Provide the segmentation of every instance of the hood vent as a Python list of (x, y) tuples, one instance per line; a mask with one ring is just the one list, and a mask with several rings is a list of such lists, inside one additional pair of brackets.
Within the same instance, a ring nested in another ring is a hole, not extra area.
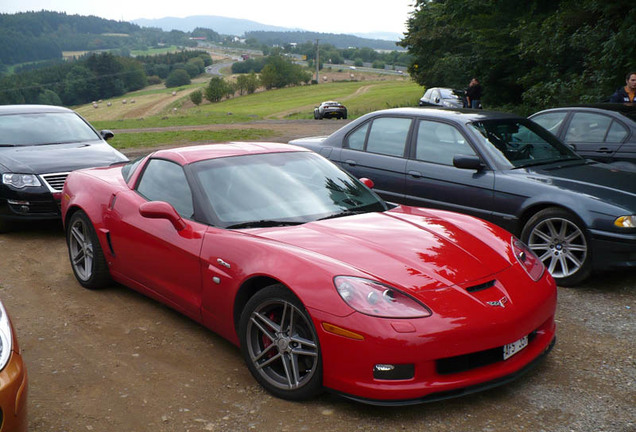
[(491, 281), (470, 287), (466, 288), (468, 292), (472, 293), (484, 290), (493, 287), (495, 284), (495, 280), (491, 280)]

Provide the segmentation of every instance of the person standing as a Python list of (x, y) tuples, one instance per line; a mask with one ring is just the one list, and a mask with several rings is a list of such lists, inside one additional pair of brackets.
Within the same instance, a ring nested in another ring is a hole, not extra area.
[(478, 109), (482, 108), (481, 102), (482, 88), (477, 78), (473, 78), (470, 83), (468, 88), (466, 91), (466, 96), (469, 108)]
[(610, 98), (610, 102), (615, 103), (632, 103), (636, 102), (636, 72), (631, 72), (626, 75), (626, 83), (625, 87), (620, 87)]

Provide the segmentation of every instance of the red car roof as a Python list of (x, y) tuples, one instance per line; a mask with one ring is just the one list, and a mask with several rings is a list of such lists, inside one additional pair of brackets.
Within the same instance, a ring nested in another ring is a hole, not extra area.
[(154, 153), (153, 157), (163, 158), (172, 160), (183, 165), (203, 160), (244, 155), (287, 152), (310, 151), (304, 148), (286, 144), (269, 142), (232, 142), (231, 143), (200, 145), (160, 150)]

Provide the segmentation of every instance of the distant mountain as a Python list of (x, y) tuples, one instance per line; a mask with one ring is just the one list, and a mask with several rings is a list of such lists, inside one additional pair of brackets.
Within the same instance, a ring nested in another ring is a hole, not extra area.
[[(304, 31), (301, 29), (276, 26), (269, 25), (249, 20), (224, 17), (220, 16), (190, 16), (185, 18), (169, 17), (157, 19), (138, 19), (130, 21), (133, 23), (143, 27), (150, 27), (159, 28), (165, 31), (178, 30), (185, 32), (190, 32), (197, 28), (204, 28), (211, 29), (220, 34), (228, 35), (243, 36), (245, 33), (257, 31), (276, 32), (291, 32)], [(403, 37), (399, 33), (377, 32), (373, 33), (355, 34), (355, 36), (367, 39), (398, 41)]]
[(144, 27), (152, 27), (159, 28), (165, 31), (178, 30), (186, 32), (191, 32), (197, 27), (211, 29), (220, 34), (240, 36), (249, 31), (288, 31), (293, 29), (288, 28), (264, 24), (253, 21), (219, 16), (191, 16), (183, 18), (169, 17), (157, 19), (138, 19), (130, 21)]

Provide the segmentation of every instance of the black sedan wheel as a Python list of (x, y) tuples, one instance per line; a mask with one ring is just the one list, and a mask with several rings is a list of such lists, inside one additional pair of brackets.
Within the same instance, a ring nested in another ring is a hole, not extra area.
[(281, 285), (273, 285), (260, 291), (251, 298), (243, 311), (240, 322), (240, 336), (242, 353), (251, 373), (266, 390), (278, 397), (290, 400), (304, 400), (315, 396), (322, 391), (322, 366), (318, 338), (310, 317), (302, 304), (288, 289)]
[(92, 224), (87, 215), (82, 211), (77, 211), (72, 216), (67, 226), (67, 230), (66, 235), (70, 261), (74, 273), (80, 284), (86, 288), (93, 289), (101, 288), (107, 285), (111, 282), (110, 275), (104, 255)]
[(589, 245), (584, 226), (577, 218), (567, 211), (557, 208), (549, 208), (539, 212), (532, 217), (525, 226), (521, 235), (522, 239), (541, 260), (559, 285), (566, 286), (575, 285), (587, 277), (591, 271), (591, 259)]

